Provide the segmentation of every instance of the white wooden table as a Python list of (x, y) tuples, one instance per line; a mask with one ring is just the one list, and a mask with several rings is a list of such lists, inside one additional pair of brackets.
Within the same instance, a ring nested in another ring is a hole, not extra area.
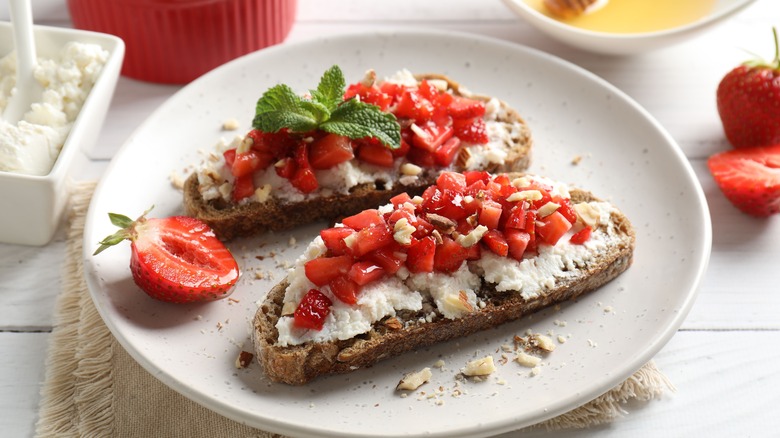
[[(711, 260), (696, 303), (679, 332), (658, 354), (656, 362), (679, 389), (660, 400), (631, 410), (631, 414), (609, 426), (589, 430), (554, 434), (550, 436), (708, 436), (712, 437), (779, 436), (780, 430), (780, 215), (762, 221), (739, 213), (720, 193), (706, 169), (706, 157), (727, 148), (715, 107), (715, 90), (722, 75), (748, 56), (743, 48), (768, 57), (773, 53), (770, 26), (780, 24), (780, 1), (761, 0), (730, 21), (699, 38), (670, 49), (631, 58), (612, 58), (586, 53), (562, 45), (542, 35), (516, 17), (498, 0), (376, 0), (371, 2), (355, 0), (300, 0), (298, 19), (288, 41), (302, 40), (345, 31), (409, 26), (463, 31), (491, 36), (544, 50), (581, 66), (606, 79), (635, 99), (664, 125), (681, 146), (698, 175), (711, 209), (714, 234)], [(6, 437), (32, 437), (45, 369), (44, 359), (52, 326), (53, 305), (61, 289), (61, 264), (65, 248), (63, 231), (46, 247), (29, 247), (0, 244), (0, 435)], [(79, 162), (84, 180), (98, 179), (115, 151), (152, 110), (178, 90), (177, 86), (157, 85), (121, 78), (97, 148)], [(34, 13), (38, 24), (71, 26), (64, 0), (35, 0)], [(0, 6), (0, 19), (8, 20), (7, 5)]]

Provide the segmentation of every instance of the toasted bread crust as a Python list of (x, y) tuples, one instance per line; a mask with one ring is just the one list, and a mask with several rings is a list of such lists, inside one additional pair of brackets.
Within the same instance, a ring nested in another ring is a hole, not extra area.
[[(628, 219), (620, 213), (612, 213), (612, 220), (621, 237), (620, 244), (611, 247), (577, 275), (558, 282), (555, 288), (532, 300), (524, 300), (519, 293), (505, 292), (496, 292), (492, 285), (484, 283), (478, 295), (488, 297), (484, 308), (457, 319), (438, 318), (430, 322), (407, 324), (398, 330), (389, 329), (380, 322), (365, 336), (348, 340), (306, 344), (283, 347), (275, 345), (278, 333), (275, 327), (281, 313), (287, 282), (283, 281), (271, 290), (255, 315), (253, 336), (258, 359), (270, 380), (296, 385), (302, 385), (321, 375), (344, 373), (372, 365), (379, 361), (402, 353), (487, 329), (524, 316), (549, 306), (576, 298), (605, 284), (626, 270), (632, 262), (635, 239), (635, 233)], [(574, 202), (581, 202), (599, 200), (590, 193), (574, 189), (571, 194)]]
[[(387, 203), (393, 196), (406, 192), (411, 196), (420, 194), (425, 188), (434, 183), (438, 174), (436, 170), (426, 170), (413, 185), (402, 185), (396, 181), (390, 190), (383, 188), (382, 184), (368, 183), (353, 187), (348, 194), (336, 194), (325, 197), (311, 197), (299, 202), (285, 202), (273, 197), (263, 203), (253, 202), (237, 205), (220, 201), (207, 201), (201, 196), (197, 174), (190, 175), (186, 181), (183, 190), (184, 203), (186, 214), (201, 219), (209, 225), (221, 239), (228, 240), (236, 237), (252, 235), (268, 230), (279, 231), (322, 220), (331, 220), (356, 213), (366, 209)], [(513, 146), (503, 165), (493, 165), (483, 169), (489, 172), (514, 172), (526, 170), (530, 163), (530, 155), (532, 143), (530, 132), (525, 122), (519, 114), (505, 103), (500, 102), (507, 116), (498, 121), (508, 123), (520, 123), (523, 128), (518, 140)], [(428, 74), (416, 76), (419, 80), (426, 79), (438, 79), (445, 80), (454, 93), (460, 95), (462, 92), (459, 84), (442, 75)], [(470, 98), (488, 101), (489, 97), (473, 95), (464, 91)], [(452, 170), (463, 171), (458, 166), (454, 165)]]

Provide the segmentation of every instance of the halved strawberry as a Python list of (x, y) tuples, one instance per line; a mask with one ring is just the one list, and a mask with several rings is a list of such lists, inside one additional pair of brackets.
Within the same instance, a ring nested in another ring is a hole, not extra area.
[(709, 168), (716, 182), (726, 197), (738, 208), (744, 212), (756, 216), (767, 216), (780, 212), (780, 144), (770, 146), (738, 149), (716, 154), (709, 158), (708, 163)]
[(238, 264), (229, 251), (217, 237), (209, 226), (197, 219), (184, 216), (176, 216), (165, 218), (145, 218), (148, 211), (134, 221), (123, 215), (109, 213), (111, 222), (122, 229), (102, 240), (94, 255), (124, 240), (131, 240), (130, 268), (135, 283), (151, 297), (162, 301), (178, 303), (212, 301), (229, 296), (239, 276)]

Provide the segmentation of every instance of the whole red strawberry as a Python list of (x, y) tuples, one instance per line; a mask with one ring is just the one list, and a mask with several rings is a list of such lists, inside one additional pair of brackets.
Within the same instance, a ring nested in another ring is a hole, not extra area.
[(726, 197), (739, 209), (749, 214), (757, 216), (767, 216), (780, 212), (780, 144), (770, 146), (749, 148), (726, 151), (712, 156), (708, 161), (709, 168), (716, 182)]
[(780, 143), (780, 49), (778, 49), (778, 40), (777, 31), (773, 28), (775, 44), (775, 59), (769, 63), (759, 60), (750, 61), (732, 70), (722, 79), (717, 90), (717, 106), (727, 139), (736, 148), (772, 145)]
[(239, 276), (238, 264), (230, 252), (207, 225), (198, 219), (184, 216), (176, 216), (165, 218), (145, 218), (148, 211), (134, 221), (125, 216), (109, 212), (109, 217), (112, 223), (122, 229), (100, 241), (100, 246), (93, 255), (97, 255), (104, 250), (125, 240), (131, 240), (131, 253), (130, 268), (135, 283), (151, 297), (162, 301), (178, 303), (211, 301), (227, 297), (231, 292)]

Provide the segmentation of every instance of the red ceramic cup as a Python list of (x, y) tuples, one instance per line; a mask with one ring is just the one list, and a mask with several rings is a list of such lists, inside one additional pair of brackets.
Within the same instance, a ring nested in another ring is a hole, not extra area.
[(282, 42), (288, 34), (294, 22), (297, 0), (68, 0), (68, 6), (73, 23), (76, 28), (112, 34), (122, 38), (127, 46), (122, 73), (129, 77), (152, 82), (180, 84), (187, 83), (216, 67), (239, 56)]

